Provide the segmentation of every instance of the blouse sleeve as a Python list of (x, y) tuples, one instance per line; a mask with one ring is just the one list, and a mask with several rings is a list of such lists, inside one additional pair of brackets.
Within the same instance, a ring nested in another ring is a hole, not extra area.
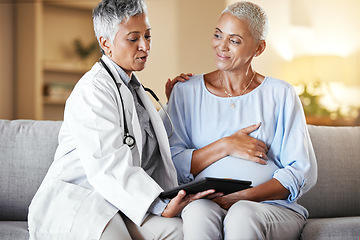
[(190, 173), (192, 156), (194, 149), (191, 139), (188, 134), (186, 126), (186, 121), (185, 117), (186, 113), (186, 107), (191, 107), (187, 104), (183, 104), (185, 99), (191, 101), (191, 96), (184, 96), (181, 87), (180, 89), (181, 84), (179, 83), (175, 85), (168, 103), (167, 109), (172, 123), (172, 127), (168, 118), (164, 117), (164, 123), (169, 136), (173, 127), (173, 133), (169, 140), (172, 158), (176, 169), (179, 184), (187, 183), (193, 180), (194, 176)]
[(313, 148), (309, 134), (302, 106), (299, 98), (295, 91), (291, 86), (287, 90), (285, 95), (283, 108), (280, 112), (276, 129), (274, 140), (271, 146), (271, 154), (274, 154), (274, 158), (283, 166), (274, 173), (274, 178), (278, 180), (284, 187), (290, 191), (288, 199), (291, 202), (295, 201), (312, 187), (315, 185), (317, 178), (317, 166), (315, 154)]

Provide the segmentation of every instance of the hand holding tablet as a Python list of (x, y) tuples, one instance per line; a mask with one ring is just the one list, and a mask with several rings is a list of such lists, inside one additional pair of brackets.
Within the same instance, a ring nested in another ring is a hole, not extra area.
[(236, 179), (216, 178), (206, 177), (201, 179), (192, 181), (192, 182), (185, 184), (179, 186), (165, 191), (160, 194), (160, 198), (172, 198), (176, 196), (180, 190), (185, 190), (186, 194), (194, 194), (208, 190), (213, 188), (217, 192), (221, 192), (225, 195), (235, 192), (243, 190), (251, 187), (252, 181), (234, 180)]

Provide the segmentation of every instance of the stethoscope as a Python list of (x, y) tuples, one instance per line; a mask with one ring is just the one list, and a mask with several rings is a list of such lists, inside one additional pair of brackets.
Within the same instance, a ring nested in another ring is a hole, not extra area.
[[(105, 69), (109, 74), (113, 80), (118, 91), (120, 99), (121, 99), (121, 103), (123, 111), (122, 110), (124, 122), (124, 129), (125, 133), (124, 136), (123, 143), (127, 145), (132, 149), (135, 147), (136, 143), (135, 139), (129, 132), (125, 115), (125, 110), (123, 100), (121, 96), (120, 90), (117, 83), (115, 78), (111, 71), (104, 61), (100, 58), (101, 63)], [(169, 138), (172, 136), (173, 132), (173, 124), (170, 117), (162, 104), (157, 96), (151, 89), (147, 88), (142, 85), (145, 91), (149, 92), (152, 96), (155, 99), (162, 109), (167, 117), (170, 123), (171, 127), (171, 134), (167, 137)]]

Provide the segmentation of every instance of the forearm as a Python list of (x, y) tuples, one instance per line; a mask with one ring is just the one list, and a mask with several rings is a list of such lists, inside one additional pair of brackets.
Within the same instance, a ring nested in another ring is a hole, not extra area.
[(239, 199), (240, 200), (247, 200), (259, 202), (269, 200), (280, 200), (287, 199), (290, 193), (290, 191), (285, 188), (279, 181), (274, 178), (272, 178), (272, 179), (262, 184), (255, 187), (244, 190), (243, 191), (237, 192)]
[(226, 144), (224, 138), (216, 141), (200, 149), (194, 151), (192, 156), (191, 165), (191, 173), (195, 176), (201, 172), (204, 169), (213, 163), (224, 157), (228, 155), (226, 148)]

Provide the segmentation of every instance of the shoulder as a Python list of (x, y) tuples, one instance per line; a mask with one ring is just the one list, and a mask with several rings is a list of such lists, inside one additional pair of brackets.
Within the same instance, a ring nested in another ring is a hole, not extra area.
[(175, 84), (173, 91), (180, 92), (184, 91), (188, 91), (190, 89), (194, 90), (192, 91), (197, 91), (201, 89), (201, 87), (203, 84), (203, 75), (195, 75), (191, 77), (190, 78), (190, 79), (184, 82), (179, 82)]
[(269, 86), (271, 87), (283, 89), (291, 89), (294, 87), (291, 84), (283, 80), (274, 78), (272, 77), (266, 77), (266, 83), (269, 88)]
[(115, 86), (113, 81), (109, 74), (97, 63), (91, 68), (91, 69), (82, 76), (78, 82), (75, 87), (88, 88), (90, 88), (94, 90), (97, 89), (111, 89)]
[(265, 84), (265, 89), (269, 90), (274, 94), (281, 94), (277, 96), (289, 95), (293, 95), (296, 94), (296, 91), (294, 87), (289, 83), (283, 80), (278, 79), (271, 77), (266, 77), (264, 81), (265, 81), (264, 86)]
[(104, 99), (109, 98), (107, 99), (115, 100), (117, 92), (116, 86), (111, 77), (107, 73), (100, 65), (96, 63), (89, 71), (84, 74), (76, 84), (70, 96), (69, 100), (77, 101), (82, 98), (95, 100), (96, 99)]
[(288, 111), (289, 112), (294, 112), (296, 108), (297, 109), (301, 109), (302, 107), (301, 101), (295, 88), (289, 83), (283, 80), (267, 77), (266, 82), (266, 83), (268, 87), (267, 88), (271, 93), (276, 102), (280, 103), (283, 107), (284, 105), (284, 110)]

